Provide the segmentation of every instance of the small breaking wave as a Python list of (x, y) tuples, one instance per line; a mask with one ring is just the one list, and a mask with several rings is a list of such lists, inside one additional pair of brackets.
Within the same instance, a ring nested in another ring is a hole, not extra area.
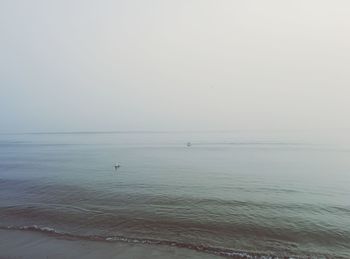
[(63, 232), (50, 227), (42, 227), (37, 225), (25, 226), (12, 226), (0, 226), (0, 229), (5, 230), (30, 231), (35, 232), (39, 232), (45, 234), (56, 236), (62, 238), (84, 240), (104, 242), (121, 242), (135, 244), (158, 245), (170, 246), (180, 248), (184, 248), (215, 255), (226, 257), (241, 259), (277, 259), (281, 258), (288, 259), (297, 258), (293, 256), (280, 256), (255, 252), (242, 251), (216, 247), (208, 246), (200, 244), (192, 244), (166, 240), (162, 240), (142, 238), (129, 237), (121, 236), (117, 236), (85, 235), (79, 235)]

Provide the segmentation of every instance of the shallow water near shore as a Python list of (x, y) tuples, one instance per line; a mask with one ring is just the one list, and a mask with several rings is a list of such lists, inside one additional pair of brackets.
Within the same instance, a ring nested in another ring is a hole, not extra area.
[[(102, 241), (107, 243), (118, 242), (138, 243), (188, 248), (208, 254), (247, 258), (289, 257), (350, 258), (350, 150), (348, 146), (267, 135), (243, 134), (239, 132), (190, 132), (124, 132), (82, 133), (33, 134), (0, 135), (0, 228), (12, 231), (34, 231), (61, 237)], [(115, 170), (113, 165), (120, 161), (121, 167)], [(190, 148), (185, 144), (190, 141)]]

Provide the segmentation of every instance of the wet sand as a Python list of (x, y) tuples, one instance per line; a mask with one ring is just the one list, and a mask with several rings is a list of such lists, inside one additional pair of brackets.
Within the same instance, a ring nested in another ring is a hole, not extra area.
[(169, 258), (173, 259), (178, 258), (223, 258), (216, 256), (190, 250), (173, 247), (163, 246), (157, 246), (137, 244), (138, 245), (119, 242), (111, 243), (83, 240), (71, 240), (63, 239), (40, 233), (10, 230), (0, 230), (0, 259), (30, 259), (34, 258), (39, 259), (59, 259), (82, 258), (86, 259), (105, 258)]

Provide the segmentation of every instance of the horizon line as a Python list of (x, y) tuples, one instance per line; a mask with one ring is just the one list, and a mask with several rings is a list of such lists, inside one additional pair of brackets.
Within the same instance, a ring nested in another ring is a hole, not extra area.
[[(13, 132), (0, 132), (0, 135), (48, 135), (53, 134), (51, 135), (68, 134), (66, 135), (73, 134), (122, 134), (133, 133), (138, 134), (147, 133), (151, 134), (151, 133), (155, 134), (164, 133), (209, 133), (228, 132), (251, 131), (267, 131), (271, 132), (302, 131), (315, 131), (311, 129), (235, 129), (223, 130), (219, 129), (217, 130), (83, 130), (61, 131), (35, 131)], [(323, 129), (320, 131), (337, 130), (348, 130), (346, 129)]]

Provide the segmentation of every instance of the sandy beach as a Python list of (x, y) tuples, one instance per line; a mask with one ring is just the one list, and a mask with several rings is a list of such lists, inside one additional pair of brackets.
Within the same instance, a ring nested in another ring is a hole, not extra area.
[(23, 231), (4, 230), (0, 230), (0, 258), (3, 259), (39, 259), (43, 258), (56, 259), (85, 258), (85, 259), (122, 258), (169, 258), (173, 259), (178, 258), (222, 258), (216, 256), (185, 249), (165, 246), (139, 245), (128, 244), (120, 242), (110, 243), (82, 240), (71, 240), (63, 239), (40, 233), (27, 232)]

